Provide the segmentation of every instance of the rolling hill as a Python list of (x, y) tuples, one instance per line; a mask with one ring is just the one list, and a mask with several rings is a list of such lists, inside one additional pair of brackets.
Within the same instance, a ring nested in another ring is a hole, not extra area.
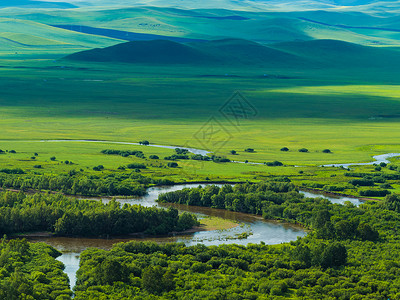
[(43, 24), (51, 25), (92, 35), (129, 40), (169, 39), (184, 43), (184, 39), (209, 40), (232, 38), (246, 39), (265, 44), (302, 40), (325, 39), (334, 39), (364, 45), (400, 45), (400, 16), (395, 14), (388, 16), (384, 16), (357, 11), (316, 10), (296, 11), (270, 11), (260, 12), (213, 9), (198, 9), (192, 10), (161, 7), (141, 7), (107, 8), (86, 8), (67, 10), (54, 10), (6, 9), (0, 10), (0, 17), (32, 21)]
[(329, 67), (384, 68), (400, 66), (400, 52), (386, 48), (370, 47), (334, 40), (318, 40), (281, 43), (265, 46), (251, 41), (236, 39), (225, 39), (206, 42), (184, 44), (163, 40), (129, 42), (101, 49), (94, 49), (76, 53), (65, 57), (69, 60), (107, 62), (122, 62), (152, 64), (157, 64), (220, 65), (280, 67), (303, 67), (314, 68)]
[(373, 67), (382, 68), (392, 68), (400, 66), (400, 52), (393, 49), (388, 48), (364, 46), (359, 45), (336, 40), (314, 40), (310, 41), (290, 42), (277, 44), (270, 46), (277, 50), (284, 51), (291, 54), (308, 59), (312, 59), (317, 65), (324, 66), (353, 67), (360, 67), (369, 68)]
[(77, 6), (70, 3), (64, 2), (39, 1), (25, 0), (1, 0), (0, 3), (0, 8), (5, 7), (16, 7), (37, 8), (50, 8), (63, 9), (76, 8)]
[(166, 40), (154, 40), (152, 41), (140, 41), (124, 43), (101, 49), (96, 49), (80, 52), (67, 56), (67, 59), (72, 60), (86, 61), (109, 62), (139, 63), (156, 64), (193, 64), (210, 63), (215, 62), (215, 57), (186, 45)]

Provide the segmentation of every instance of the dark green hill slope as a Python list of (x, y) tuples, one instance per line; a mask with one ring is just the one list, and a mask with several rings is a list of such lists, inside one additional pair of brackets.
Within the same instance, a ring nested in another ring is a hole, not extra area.
[(147, 63), (154, 64), (190, 64), (194, 65), (198, 64), (207, 65), (245, 65), (280, 66), (284, 67), (299, 62), (307, 60), (279, 50), (269, 48), (257, 43), (245, 40), (235, 39), (226, 39), (207, 42), (199, 42), (188, 44), (183, 44), (165, 40), (143, 41), (137, 41), (119, 44), (114, 46), (101, 49), (96, 49), (79, 52), (66, 57), (66, 59), (84, 61), (111, 62)]
[(291, 42), (281, 43), (270, 45), (271, 48), (293, 54), (306, 59), (312, 60), (317, 64), (323, 66), (352, 67), (380, 67), (384, 68), (389, 67), (400, 66), (400, 53), (393, 49), (381, 47), (372, 47), (359, 45), (336, 40), (313, 40), (311, 41)]
[(218, 57), (220, 61), (224, 61), (227, 63), (256, 64), (261, 65), (276, 66), (274, 65), (283, 66), (294, 64), (299, 64), (304, 63), (305, 59), (302, 59), (295, 55), (287, 53), (283, 51), (264, 46), (258, 43), (241, 39), (224, 39), (222, 40), (218, 40), (199, 43), (192, 43), (191, 45), (196, 48), (213, 56)]
[(101, 49), (96, 49), (79, 52), (65, 57), (70, 60), (105, 62), (147, 63), (152, 64), (198, 64), (215, 62), (216, 58), (187, 45), (165, 40), (155, 40), (151, 41), (137, 41), (124, 43)]
[(150, 64), (170, 64), (244, 66), (252, 66), (292, 68), (308, 67), (313, 68), (327, 67), (342, 68), (391, 68), (400, 66), (400, 52), (389, 48), (370, 47), (334, 40), (320, 40), (280, 43), (266, 46), (251, 41), (236, 39), (225, 39), (215, 41), (184, 44), (163, 40), (128, 42), (101, 49), (96, 49), (80, 52), (67, 56), (65, 59), (83, 61), (139, 63)]

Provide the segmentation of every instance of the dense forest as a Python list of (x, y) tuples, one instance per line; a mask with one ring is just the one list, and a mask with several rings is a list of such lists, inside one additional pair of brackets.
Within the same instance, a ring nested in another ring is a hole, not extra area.
[(158, 234), (166, 234), (173, 231), (182, 231), (193, 227), (198, 224), (196, 216), (186, 213), (179, 215), (175, 208), (163, 209), (126, 204), (122, 206), (117, 201), (113, 200), (106, 204), (96, 200), (80, 200), (69, 198), (59, 194), (55, 195), (39, 193), (28, 195), (21, 192), (17, 193), (8, 191), (0, 193), (0, 234), (7, 234), (40, 231), (47, 231), (64, 236), (93, 236), (124, 235), (133, 233)]
[[(31, 190), (38, 190), (55, 191), (70, 195), (99, 196), (103, 195), (112, 196), (116, 195), (121, 196), (140, 196), (146, 194), (146, 187), (151, 184), (162, 185), (169, 185), (174, 183), (170, 180), (166, 179), (153, 179), (146, 177), (135, 171), (121, 174), (116, 173), (93, 175), (87, 174), (81, 171), (71, 171), (66, 174), (49, 175), (41, 174), (27, 173), (21, 169), (0, 169), (0, 187), (6, 188), (17, 189), (24, 191)], [(135, 164), (135, 169), (138, 167)]]
[(209, 186), (190, 189), (185, 189), (160, 195), (158, 201), (210, 207), (219, 208), (240, 212), (256, 214), (262, 215), (265, 219), (275, 219), (298, 223), (315, 230), (317, 236), (324, 238), (328, 238), (374, 240), (378, 239), (378, 232), (370, 226), (371, 221), (369, 215), (364, 213), (360, 208), (355, 207), (349, 203), (349, 205), (336, 205), (323, 198), (316, 199), (306, 198), (298, 192), (293, 184), (285, 182), (272, 182), (238, 184), (232, 187), (231, 185), (225, 185), (221, 188), (216, 186)]
[[(186, 246), (182, 243), (162, 244), (147, 242), (132, 242), (115, 244), (110, 251), (90, 248), (82, 252), (75, 290), (75, 299), (283, 299), (400, 299), (400, 196), (395, 194), (387, 195), (384, 201), (369, 201), (357, 207), (348, 202), (344, 205), (334, 204), (323, 198), (312, 199), (302, 196), (291, 183), (270, 181), (252, 184), (198, 187), (160, 195), (159, 200), (191, 205), (207, 206), (262, 215), (268, 219), (278, 219), (301, 224), (309, 229), (308, 235), (293, 242), (279, 245), (251, 244), (247, 246), (234, 245), (206, 246), (199, 244), (195, 246)], [(107, 204), (91, 201), (71, 200), (61, 195), (29, 194), (5, 192), (0, 195), (0, 210), (12, 209), (7, 213), (0, 211), (1, 216), (17, 216), (19, 210), (32, 218), (16, 224), (35, 224), (33, 220), (50, 218), (51, 214), (45, 213), (55, 208), (76, 212), (68, 222), (58, 220), (55, 225), (64, 224), (64, 229), (77, 228), (74, 223), (89, 226), (84, 229), (90, 231), (89, 223), (95, 222), (108, 224), (109, 216), (124, 216), (128, 218), (118, 220), (126, 226), (139, 218), (139, 223), (143, 223), (138, 214), (140, 209), (152, 216), (156, 214), (154, 208), (148, 210), (140, 207), (120, 206), (114, 201)], [(179, 226), (180, 220), (176, 210), (162, 210), (160, 217), (151, 220), (162, 220), (161, 226)], [(61, 285), (56, 288), (47, 288), (48, 293), (66, 293), (58, 299), (68, 299), (68, 291)], [(190, 214), (184, 214), (184, 223), (194, 225), (197, 221)], [(111, 232), (108, 226), (101, 227), (101, 232)], [(135, 219), (129, 219), (130, 210), (135, 211)], [(24, 291), (25, 285), (18, 283), (18, 291)], [(35, 295), (32, 299), (53, 299)], [(38, 283), (33, 282), (31, 290), (35, 290)], [(22, 253), (17, 254), (18, 259), (25, 259)], [(2, 249), (0, 263), (4, 263)], [(51, 284), (41, 275), (41, 280)], [(28, 247), (37, 247), (25, 242)], [(102, 216), (97, 219), (88, 216)], [(88, 223), (80, 222), (86, 218)], [(27, 283), (32, 278), (26, 277)]]
[(72, 292), (69, 288), (69, 284), (67, 274), (63, 273), (64, 265), (55, 259), (62, 254), (44, 243), (29, 243), (25, 240), (13, 240), (7, 241), (3, 239), (0, 244), (0, 299), (14, 300), (21, 299), (51, 299), (64, 300), (71, 299)]
[(202, 245), (187, 247), (182, 244), (122, 243), (114, 246), (111, 251), (90, 249), (83, 252), (76, 290), (76, 299), (119, 299), (123, 298), (136, 299), (351, 299), (400, 299), (400, 265), (398, 261), (400, 254), (400, 195), (388, 195), (383, 202), (368, 202), (357, 207), (348, 202), (344, 205), (333, 204), (324, 199), (308, 199), (299, 194), (290, 183), (243, 184), (219, 188), (215, 186), (180, 191), (162, 195), (159, 200), (196, 205), (211, 206), (240, 211), (263, 214), (265, 218), (277, 218), (299, 222), (310, 228), (309, 235), (288, 244), (277, 245), (251, 244), (247, 246), (227, 245), (206, 247)]

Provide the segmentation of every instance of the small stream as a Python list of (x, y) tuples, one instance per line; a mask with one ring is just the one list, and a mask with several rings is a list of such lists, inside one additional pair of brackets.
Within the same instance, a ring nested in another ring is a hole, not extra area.
[[(388, 159), (393, 157), (400, 156), (400, 153), (386, 153), (388, 154), (383, 154), (372, 156), (375, 161), (364, 163), (357, 163), (329, 164), (321, 165), (321, 167), (343, 167), (345, 168), (356, 165), (371, 165), (375, 164), (384, 163), (388, 164), (391, 162)], [(63, 139), (65, 140), (59, 139), (61, 140), (47, 140), (29, 141), (32, 142), (40, 142), (44, 143), (49, 142), (77, 142), (98, 143), (111, 144), (134, 145), (140, 145), (139, 143), (129, 142), (104, 141), (100, 140), (71, 140)], [(150, 144), (145, 147), (154, 147), (170, 149), (174, 149), (178, 148), (185, 149), (194, 154), (199, 154), (203, 156), (207, 156), (208, 154), (213, 153), (211, 151), (193, 148), (176, 146), (160, 145)], [(254, 165), (264, 165), (264, 163), (256, 162), (232, 161), (232, 163), (240, 163)], [(300, 167), (299, 165), (295, 167)]]

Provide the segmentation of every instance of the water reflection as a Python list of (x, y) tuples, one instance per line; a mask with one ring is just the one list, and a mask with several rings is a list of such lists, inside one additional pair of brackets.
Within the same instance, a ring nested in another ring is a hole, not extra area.
[[(71, 287), (75, 286), (76, 278), (76, 272), (79, 267), (79, 256), (82, 251), (88, 248), (93, 247), (104, 249), (110, 249), (114, 243), (125, 242), (134, 240), (139, 241), (153, 241), (158, 243), (175, 242), (182, 242), (188, 245), (194, 245), (200, 243), (207, 245), (231, 244), (232, 243), (244, 245), (263, 242), (267, 244), (276, 244), (289, 242), (307, 234), (301, 227), (289, 224), (272, 221), (267, 221), (258, 216), (218, 209), (203, 207), (197, 207), (184, 205), (161, 203), (159, 204), (155, 201), (161, 193), (176, 191), (185, 188), (199, 187), (199, 184), (185, 184), (185, 185), (162, 187), (153, 187), (148, 190), (148, 194), (142, 197), (126, 199), (118, 199), (120, 203), (139, 204), (149, 207), (153, 206), (162, 207), (174, 206), (181, 211), (187, 211), (197, 214), (200, 218), (203, 216), (212, 216), (235, 221), (240, 226), (225, 230), (202, 231), (184, 235), (179, 235), (163, 237), (147, 237), (143, 238), (135, 237), (128, 237), (107, 239), (85, 238), (75, 238), (57, 237), (53, 238), (45, 237), (29, 238), (33, 242), (44, 242), (64, 253), (57, 259), (63, 262), (66, 267), (65, 271), (69, 277)], [(238, 236), (244, 233), (250, 234), (246, 239), (238, 239)], [(104, 202), (110, 201), (110, 198), (100, 199)]]

